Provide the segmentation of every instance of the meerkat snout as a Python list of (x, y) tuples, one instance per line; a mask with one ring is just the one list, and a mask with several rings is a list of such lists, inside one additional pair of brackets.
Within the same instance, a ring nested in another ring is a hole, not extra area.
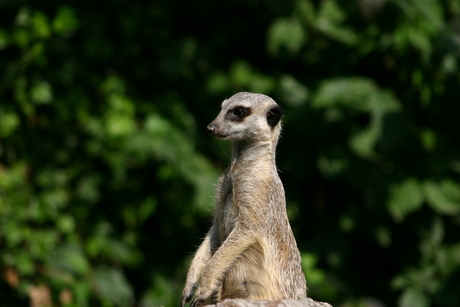
[(207, 131), (208, 135), (214, 135), (216, 134), (217, 126), (213, 123), (209, 124), (207, 127)]

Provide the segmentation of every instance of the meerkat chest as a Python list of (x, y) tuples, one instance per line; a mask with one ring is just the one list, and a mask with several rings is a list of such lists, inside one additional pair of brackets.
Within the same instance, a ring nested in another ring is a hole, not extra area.
[(222, 242), (226, 239), (232, 230), (234, 229), (237, 218), (237, 214), (235, 206), (233, 203), (233, 182), (230, 174), (228, 173), (222, 176), (218, 189), (217, 203), (215, 210), (215, 222), (217, 225), (219, 230), (221, 241)]

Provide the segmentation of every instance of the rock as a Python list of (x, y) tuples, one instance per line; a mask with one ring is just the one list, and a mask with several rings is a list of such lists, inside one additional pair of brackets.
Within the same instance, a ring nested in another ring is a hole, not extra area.
[(214, 305), (206, 305), (209, 307), (270, 307), (332, 307), (331, 305), (325, 302), (317, 302), (310, 298), (306, 298), (302, 300), (286, 299), (271, 301), (250, 301), (243, 299), (227, 299)]

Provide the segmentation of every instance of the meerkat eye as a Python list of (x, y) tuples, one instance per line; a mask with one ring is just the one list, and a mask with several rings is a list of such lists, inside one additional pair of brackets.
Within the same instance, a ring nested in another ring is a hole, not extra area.
[(239, 117), (242, 116), (242, 115), (244, 111), (245, 110), (241, 107), (236, 107), (233, 111), (233, 115), (235, 115)]
[(239, 106), (234, 108), (227, 113), (227, 118), (234, 120), (241, 120), (245, 117), (249, 115), (251, 113), (250, 108), (247, 108)]

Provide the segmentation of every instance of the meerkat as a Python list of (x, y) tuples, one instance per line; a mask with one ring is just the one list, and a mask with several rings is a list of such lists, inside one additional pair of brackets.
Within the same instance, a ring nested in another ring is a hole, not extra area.
[(301, 265), (301, 257), (287, 217), (284, 187), (278, 174), (275, 162), (275, 152), (281, 130), (282, 110), (272, 98), (262, 94), (240, 92), (222, 102), (220, 114), (207, 126), (208, 133), (220, 139), (232, 141), (232, 152), (230, 165), (220, 178), (217, 185), (215, 210), (213, 217), (213, 224), (195, 255), (188, 272), (181, 302), (182, 307), (191, 300), (194, 290), (196, 290), (191, 306), (196, 307), (216, 303), (228, 298), (242, 298), (253, 300), (304, 299), (307, 293), (306, 282)]

